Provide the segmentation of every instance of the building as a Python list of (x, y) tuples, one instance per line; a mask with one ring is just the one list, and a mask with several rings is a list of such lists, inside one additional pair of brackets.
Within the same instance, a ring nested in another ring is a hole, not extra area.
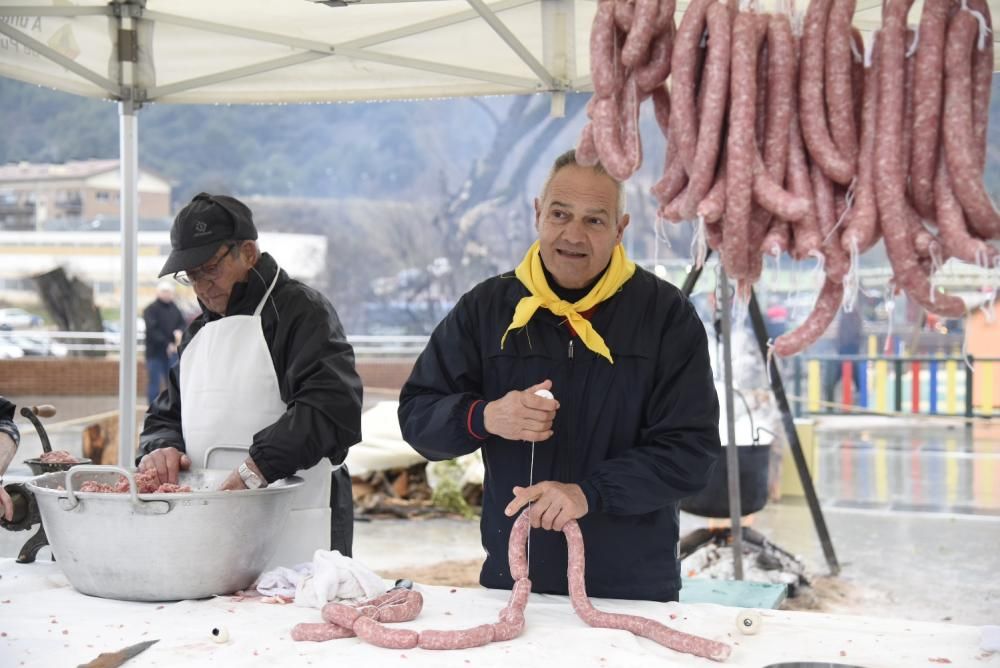
[[(103, 220), (119, 218), (120, 202), (119, 160), (85, 160), (56, 164), (12, 163), (0, 166), (0, 230), (82, 229)], [(165, 178), (141, 167), (138, 182), (138, 218), (169, 218), (171, 214), (171, 185)]]
[[(0, 303), (25, 305), (38, 304), (39, 298), (33, 276), (61, 266), (70, 274), (93, 286), (95, 303), (101, 307), (114, 308), (121, 304), (121, 236), (119, 232), (62, 232), (0, 231)], [(268, 251), (290, 275), (316, 287), (322, 285), (326, 268), (327, 238), (318, 235), (260, 232), (261, 249)], [(154, 298), (158, 274), (170, 251), (169, 232), (140, 232), (137, 241), (138, 298), (141, 306)], [(190, 289), (178, 286), (179, 297), (194, 302), (194, 296)]]

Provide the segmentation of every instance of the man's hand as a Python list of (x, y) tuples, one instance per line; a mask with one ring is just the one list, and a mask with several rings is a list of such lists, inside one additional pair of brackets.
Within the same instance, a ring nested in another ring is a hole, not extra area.
[(550, 481), (546, 481), (527, 487), (513, 487), (514, 498), (505, 509), (506, 516), (513, 516), (531, 501), (530, 523), (533, 528), (560, 531), (568, 521), (578, 519), (586, 515), (589, 509), (586, 497), (579, 485)]
[(522, 391), (513, 390), (501, 398), (487, 404), (484, 411), (484, 419), (486, 430), (490, 433), (509, 440), (520, 440), (538, 442), (546, 440), (553, 435), (552, 424), (559, 406), (558, 401), (537, 396), (533, 393), (542, 389), (550, 390), (552, 385), (551, 380), (546, 380), (541, 383)]
[(3, 487), (0, 485), (0, 508), (2, 508), (2, 516), (7, 522), (11, 522), (13, 518), (13, 501)]
[(190, 470), (191, 460), (189, 456), (174, 447), (166, 447), (157, 449), (144, 456), (139, 462), (139, 471), (155, 470), (160, 484), (166, 483), (177, 484), (179, 470)]
[[(231, 472), (220, 487), (219, 491), (244, 490), (247, 488), (240, 475), (238, 469)], [(266, 480), (260, 470), (250, 457), (247, 457), (245, 461), (246, 465), (263, 480)]]

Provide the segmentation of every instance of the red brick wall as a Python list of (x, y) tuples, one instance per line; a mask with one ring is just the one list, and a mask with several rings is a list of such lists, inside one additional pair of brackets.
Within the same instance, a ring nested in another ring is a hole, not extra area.
[[(117, 359), (30, 359), (0, 360), (0, 394), (16, 396), (30, 395), (57, 396), (105, 396), (118, 394), (119, 367)], [(406, 380), (413, 366), (414, 359), (387, 359), (383, 360), (359, 360), (357, 367), (365, 387), (398, 390)], [(137, 365), (138, 371), (137, 396), (145, 397), (146, 374), (144, 361)]]

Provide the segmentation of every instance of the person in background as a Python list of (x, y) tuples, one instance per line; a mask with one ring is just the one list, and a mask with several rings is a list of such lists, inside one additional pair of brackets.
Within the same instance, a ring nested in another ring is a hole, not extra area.
[[(464, 295), (434, 331), (401, 392), (398, 413), (403, 439), (429, 460), (448, 459), (482, 449), (486, 472), (480, 536), (487, 555), (479, 579), (484, 587), (509, 589), (513, 585), (508, 558), (509, 536), (517, 514), (528, 511), (532, 528), (529, 570), (533, 592), (567, 594), (567, 544), (560, 530), (571, 520), (577, 520), (586, 543), (586, 589), (592, 596), (663, 601), (677, 600), (680, 586), (678, 502), (704, 488), (720, 450), (719, 406), (710, 365), (706, 331), (691, 302), (677, 288), (632, 263), (620, 241), (630, 219), (624, 210), (623, 187), (600, 166), (580, 166), (571, 150), (557, 159), (534, 207), (537, 238), (516, 270), (486, 280)], [(536, 395), (538, 390), (551, 390), (554, 399)]]
[(143, 312), (145, 327), (145, 356), (148, 379), (147, 390), (148, 404), (152, 404), (166, 384), (169, 369), (177, 360), (177, 349), (186, 325), (183, 315), (174, 301), (175, 291), (171, 281), (160, 281), (157, 287), (157, 297)]
[[(171, 252), (161, 272), (194, 289), (203, 311), (189, 326), (178, 349), (179, 361), (169, 372), (167, 387), (148, 408), (140, 440), (140, 470), (155, 471), (160, 482), (176, 483), (179, 470), (197, 467), (232, 469), (220, 489), (228, 490), (257, 489), (297, 473), (307, 480), (284, 531), (277, 540), (301, 546), (300, 561), (310, 560), (315, 549), (335, 549), (350, 557), (353, 537), (353, 504), (350, 476), (343, 464), (349, 447), (361, 440), (362, 383), (355, 369), (355, 358), (334, 308), (322, 294), (289, 276), (268, 253), (260, 252), (251, 210), (236, 198), (201, 193), (179, 212), (171, 229)], [(311, 527), (317, 510), (331, 509), (332, 520), (321, 532)], [(309, 535), (294, 534), (295, 522), (310, 522)]]
[(0, 395), (0, 513), (6, 521), (13, 521), (13, 506), (11, 498), (4, 489), (2, 478), (14, 456), (19, 445), (20, 439), (19, 429), (13, 421), (15, 405)]

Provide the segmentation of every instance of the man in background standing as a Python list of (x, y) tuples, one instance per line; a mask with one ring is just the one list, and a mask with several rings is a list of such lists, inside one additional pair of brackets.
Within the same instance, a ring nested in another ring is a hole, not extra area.
[(157, 285), (157, 298), (142, 312), (145, 323), (145, 354), (148, 379), (147, 392), (148, 403), (152, 405), (165, 384), (170, 366), (177, 360), (177, 348), (186, 325), (183, 315), (174, 302), (174, 287), (169, 281), (164, 280)]

